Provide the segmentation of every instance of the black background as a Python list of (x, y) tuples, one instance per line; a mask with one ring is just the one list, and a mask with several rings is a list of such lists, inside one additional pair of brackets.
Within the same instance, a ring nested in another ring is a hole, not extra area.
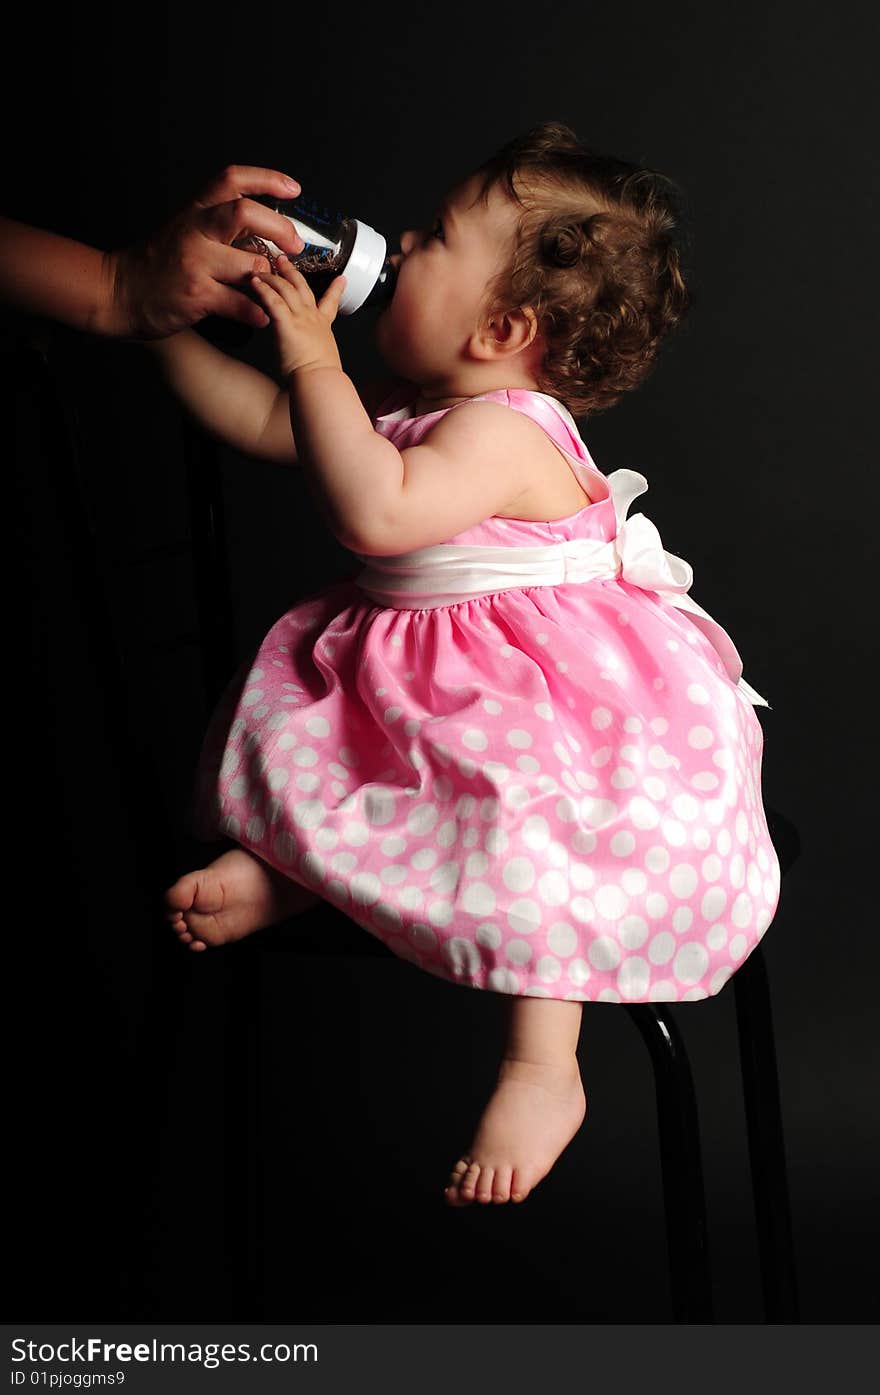
[[(517, 16), (504, 4), (378, 9), (352, 17), (333, 7), (32, 7), (5, 21), (3, 212), (109, 248), (146, 233), (227, 161), (269, 165), (392, 237), (430, 216), (438, 195), (511, 136), (541, 119), (564, 119), (594, 147), (662, 169), (685, 190), (697, 308), (645, 387), (581, 429), (600, 468), (634, 467), (649, 478), (648, 512), (668, 549), (692, 562), (695, 599), (729, 629), (745, 659), (745, 676), (765, 697), (764, 801), (797, 824), (803, 844), (767, 938), (803, 1322), (854, 1323), (877, 1317), (876, 746), (868, 645), (876, 630), (874, 440), (876, 197), (873, 22), (849, 4), (596, 5), (566, 2)], [(651, 1066), (626, 1013), (587, 1004), (580, 1049), (589, 1113), (581, 1133), (525, 1205), (448, 1211), (440, 1196), (448, 1167), (466, 1144), (493, 1080), (502, 1023), (500, 998), (450, 986), (384, 954), (356, 955), (364, 934), (329, 908), (228, 951), (192, 956), (171, 943), (157, 910), (160, 889), (188, 866), (182, 815), (210, 695), (203, 682), (181, 419), (140, 347), (55, 335), (62, 398), (81, 447), (74, 469), (34, 376), (22, 369), (20, 322), (7, 317), (3, 335), (12, 555), (9, 577), (7, 960), (9, 967), (7, 1309), (14, 1318), (370, 1322), (671, 1322)], [(351, 567), (294, 473), (221, 452), (237, 660), (285, 609)], [(699, 1091), (717, 1322), (762, 1321), (731, 989), (712, 1000), (675, 1007)], [(380, 371), (367, 314), (335, 323), (351, 375)], [(83, 498), (98, 549), (97, 591), (69, 509)], [(257, 1128), (260, 1167), (240, 1176), (236, 1138)], [(247, 1094), (236, 1070), (248, 1020), (259, 1023), (260, 1053), (246, 1061)], [(352, 947), (342, 958), (311, 952), (324, 938)], [(268, 365), (265, 342), (238, 351)]]

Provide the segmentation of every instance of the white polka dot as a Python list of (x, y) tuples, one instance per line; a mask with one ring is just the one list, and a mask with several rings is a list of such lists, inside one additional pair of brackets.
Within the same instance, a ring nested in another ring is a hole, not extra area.
[(511, 890), (516, 891), (528, 890), (534, 883), (536, 875), (533, 864), (529, 858), (522, 856), (511, 858), (505, 865), (502, 874), (505, 885)]
[(313, 736), (321, 738), (326, 737), (329, 733), (330, 729), (330, 725), (326, 718), (322, 716), (313, 716), (308, 718), (305, 724), (306, 730)]
[(679, 819), (689, 822), (697, 818), (700, 807), (698, 801), (688, 794), (682, 792), (672, 800), (672, 809)]
[(482, 704), (485, 711), (491, 715), (497, 715), (501, 713), (502, 709), (501, 703), (491, 699), (484, 699)]
[(553, 870), (549, 870), (540, 877), (538, 883), (538, 893), (545, 904), (553, 906), (562, 905), (568, 900), (569, 892), (568, 882), (561, 872)]
[(382, 869), (380, 876), (382, 881), (387, 884), (394, 885), (398, 884), (406, 879), (407, 873), (407, 869), (399, 864), (390, 864)]
[(562, 969), (558, 959), (551, 955), (542, 955), (536, 965), (536, 974), (545, 982), (556, 982), (561, 976)]
[(673, 868), (669, 878), (669, 886), (672, 894), (681, 899), (687, 899), (692, 896), (696, 888), (698, 879), (696, 871), (690, 864), (678, 864)]
[(667, 849), (659, 845), (650, 848), (645, 856), (645, 863), (649, 870), (659, 874), (665, 872), (669, 866), (670, 862), (670, 855)]
[(591, 755), (591, 764), (598, 768), (604, 766), (609, 761), (613, 754), (613, 748), (609, 745), (604, 745), (594, 751)]
[(454, 861), (447, 861), (438, 865), (432, 872), (429, 880), (433, 889), (443, 895), (454, 890), (458, 883), (460, 876), (460, 865)]
[(630, 801), (628, 811), (631, 822), (638, 829), (650, 829), (656, 827), (660, 820), (660, 816), (654, 805), (647, 799), (642, 796), (636, 796)]
[[(588, 951), (588, 958), (593, 967), (601, 971), (606, 971), (616, 968), (620, 962), (621, 954), (620, 948), (616, 941), (608, 936), (598, 936), (590, 945)], [(569, 968), (569, 976), (571, 976), (571, 968)]]
[[(295, 778), (295, 783), (298, 788), (305, 792), (312, 792), (319, 787), (321, 782), (318, 776), (314, 774), (302, 773)], [(339, 796), (345, 795), (345, 787), (340, 784), (336, 783), (333, 786), (333, 792)]]
[(704, 749), (710, 746), (714, 740), (714, 734), (708, 726), (698, 725), (691, 728), (688, 733), (688, 744), (694, 749)]
[(612, 854), (618, 857), (626, 857), (630, 855), (635, 847), (636, 843), (634, 835), (625, 829), (615, 834), (610, 841), (610, 846)]
[(678, 935), (685, 933), (691, 926), (693, 918), (693, 912), (690, 907), (684, 906), (678, 906), (673, 913), (672, 920), (673, 928)]
[(453, 906), (451, 902), (444, 899), (440, 899), (435, 901), (429, 905), (427, 914), (429, 918), (434, 924), (443, 926), (447, 925), (451, 922), (453, 915)]
[(508, 731), (506, 739), (509, 744), (514, 747), (520, 749), (527, 749), (531, 747), (533, 743), (533, 738), (529, 732), (520, 728), (515, 728)]
[(620, 943), (629, 949), (637, 949), (643, 944), (648, 934), (648, 924), (640, 915), (628, 915), (622, 921), (618, 931)]
[(335, 854), (330, 858), (330, 865), (333, 870), (343, 876), (354, 870), (357, 863), (357, 857), (352, 853), (343, 851)]
[(674, 936), (666, 930), (652, 937), (647, 954), (653, 964), (660, 965), (668, 963), (676, 952), (677, 943)]
[(687, 689), (687, 696), (690, 701), (698, 705), (705, 705), (711, 700), (708, 692), (704, 686), (698, 683), (691, 683)]
[(473, 915), (488, 915), (494, 913), (496, 902), (495, 891), (488, 884), (481, 882), (474, 882), (467, 885), (461, 899), (461, 903), (464, 910)]
[(620, 759), (635, 764), (641, 763), (642, 757), (641, 753), (638, 747), (631, 745), (622, 745), (619, 752)]
[(249, 688), (242, 694), (241, 701), (242, 705), (248, 707), (252, 707), (256, 705), (264, 695), (264, 691), (259, 688)]
[(483, 763), (482, 769), (487, 778), (494, 784), (502, 784), (510, 777), (510, 769), (503, 763), (489, 760)]
[(413, 807), (407, 812), (406, 821), (408, 830), (416, 836), (422, 836), (431, 832), (437, 823), (438, 815), (438, 808), (432, 803), (424, 803)]
[(482, 960), (478, 949), (469, 941), (461, 937), (452, 937), (443, 945), (443, 955), (455, 975), (470, 978), (477, 974), (482, 966)]
[(458, 825), (456, 819), (451, 819), (443, 822), (440, 826), (435, 836), (437, 844), (441, 847), (447, 848), (452, 846), (456, 842)]
[(491, 991), (512, 995), (519, 994), (519, 980), (516, 974), (510, 969), (498, 967), (492, 970), (488, 976), (488, 983)]
[(399, 835), (389, 835), (383, 839), (380, 845), (382, 853), (389, 857), (395, 857), (405, 851), (406, 847), (406, 842), (404, 838)]
[(611, 776), (611, 783), (614, 788), (621, 788), (632, 787), (636, 782), (636, 774), (628, 768), (620, 766), (615, 769)]
[(485, 749), (488, 745), (488, 739), (484, 732), (477, 728), (470, 728), (465, 730), (461, 737), (462, 743), (470, 749), (481, 751)]
[(571, 983), (579, 987), (584, 985), (591, 976), (591, 971), (588, 963), (582, 958), (578, 958), (571, 961), (566, 967), (566, 972)]
[(727, 932), (725, 927), (722, 923), (717, 923), (710, 927), (705, 937), (707, 945), (710, 949), (717, 950), (723, 947), (727, 940)]
[(643, 894), (647, 886), (647, 879), (644, 873), (638, 868), (626, 868), (621, 877), (621, 882), (628, 895), (635, 896)]
[(393, 795), (386, 791), (373, 788), (368, 788), (364, 796), (363, 803), (364, 816), (370, 824), (381, 826), (392, 821), (395, 815), (395, 800)]
[(475, 936), (477, 943), (488, 949), (494, 950), (500, 946), (503, 937), (500, 928), (493, 923), (487, 922), (476, 927)]
[(619, 968), (616, 980), (619, 992), (624, 1000), (632, 1000), (645, 996), (650, 978), (650, 968), (646, 961), (638, 956), (628, 956)]
[(709, 771), (702, 771), (692, 777), (691, 784), (700, 791), (710, 791), (717, 788), (719, 781), (717, 776), (713, 773)]
[(649, 1001), (673, 1001), (677, 1000), (677, 993), (675, 987), (670, 981), (661, 980), (654, 983), (649, 990)]
[(747, 945), (746, 937), (741, 934), (737, 934), (731, 940), (729, 946), (729, 952), (732, 958), (739, 960), (745, 953)]
[(507, 918), (511, 929), (520, 934), (531, 934), (539, 927), (541, 919), (541, 912), (537, 903), (527, 898), (521, 898), (511, 903), (508, 909)]
[(533, 709), (536, 715), (543, 720), (549, 722), (553, 721), (554, 717), (552, 708), (549, 703), (542, 702), (535, 704)]
[(554, 954), (562, 958), (567, 958), (573, 954), (578, 945), (578, 937), (572, 926), (565, 922), (556, 922), (549, 929), (547, 933), (547, 944)]
[(669, 843), (676, 847), (681, 846), (687, 841), (687, 831), (681, 823), (671, 818), (663, 818), (661, 826), (661, 831)]
[(545, 849), (550, 840), (550, 829), (547, 819), (539, 815), (532, 815), (525, 820), (522, 830), (522, 840), (530, 849), (539, 850)]
[(716, 854), (711, 854), (702, 860), (701, 871), (704, 881), (711, 882), (718, 880), (721, 874), (722, 866), (721, 860)]
[(526, 941), (521, 939), (513, 938), (506, 943), (504, 950), (506, 957), (512, 962), (522, 966), (530, 962), (533, 956), (533, 947)]
[(502, 854), (507, 851), (509, 844), (509, 837), (505, 830), (501, 828), (492, 828), (486, 832), (485, 842), (486, 850), (491, 854), (496, 856)]
[(314, 827), (324, 819), (326, 812), (324, 804), (319, 800), (308, 800), (295, 803), (293, 807), (293, 814), (295, 822), (302, 827)]
[(598, 730), (603, 730), (610, 726), (613, 719), (611, 711), (607, 708), (601, 706), (593, 709), (591, 713), (591, 721), (594, 728)]
[(676, 953), (673, 965), (673, 971), (679, 982), (687, 984), (696, 984), (705, 974), (708, 968), (709, 956), (704, 946), (697, 941), (690, 941), (681, 945)]
[(611, 800), (597, 799), (586, 795), (581, 798), (580, 810), (582, 819), (592, 827), (601, 827), (613, 821), (617, 817), (618, 807)]
[(609, 920), (617, 920), (624, 914), (629, 903), (629, 899), (620, 887), (613, 885), (606, 885), (599, 888), (594, 894), (594, 900), (600, 915)]
[(739, 928), (743, 928), (751, 922), (753, 914), (753, 907), (751, 899), (744, 891), (736, 897), (731, 907), (730, 916), (732, 923)]
[(727, 902), (726, 892), (720, 887), (711, 887), (702, 898), (700, 908), (701, 914), (707, 922), (716, 921), (724, 910)]
[(359, 820), (350, 820), (344, 826), (342, 830), (342, 836), (344, 840), (354, 846), (363, 846), (369, 839), (369, 830), (366, 824)]
[(434, 849), (430, 848), (423, 848), (416, 852), (410, 859), (410, 864), (418, 870), (423, 870), (431, 867), (436, 863), (438, 855)]
[(659, 919), (665, 916), (668, 910), (668, 903), (666, 897), (659, 893), (653, 892), (646, 897), (645, 904), (645, 908), (648, 915), (653, 919)]
[(579, 890), (589, 889), (594, 884), (595, 876), (593, 869), (587, 863), (573, 862), (569, 869), (569, 875), (572, 885)]

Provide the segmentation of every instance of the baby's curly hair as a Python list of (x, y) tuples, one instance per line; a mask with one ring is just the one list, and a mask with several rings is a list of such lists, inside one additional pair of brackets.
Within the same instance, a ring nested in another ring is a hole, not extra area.
[(483, 175), (482, 198), (497, 184), (522, 208), (513, 263), (490, 282), (484, 307), (487, 317), (521, 306), (532, 306), (547, 348), (538, 379), (538, 389), (560, 399), (575, 417), (595, 414), (615, 404), (625, 392), (638, 386), (651, 371), (662, 341), (681, 321), (693, 299), (682, 276), (679, 247), (673, 236), (682, 222), (677, 186), (659, 172), (595, 152), (583, 144), (566, 124), (548, 120), (510, 141), (474, 171)]

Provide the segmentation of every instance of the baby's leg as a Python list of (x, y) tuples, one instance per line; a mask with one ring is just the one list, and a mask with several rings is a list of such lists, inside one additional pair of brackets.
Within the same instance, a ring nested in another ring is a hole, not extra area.
[(578, 1002), (518, 996), (510, 1001), (508, 1034), (496, 1088), (482, 1116), (472, 1144), (453, 1169), (444, 1195), (451, 1205), (463, 1205), (474, 1201), (521, 1201), (548, 1172), (582, 1124), (587, 1107), (576, 1054), (583, 1004)]
[(301, 884), (282, 874), (243, 848), (235, 847), (215, 859), (208, 867), (191, 871), (180, 878), (165, 893), (165, 915), (182, 942), (197, 951), (243, 938), (257, 930), (286, 919), (316, 904), (320, 898)]

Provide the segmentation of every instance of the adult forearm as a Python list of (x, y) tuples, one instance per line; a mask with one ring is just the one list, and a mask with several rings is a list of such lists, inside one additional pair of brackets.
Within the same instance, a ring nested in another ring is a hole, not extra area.
[(333, 533), (343, 545), (355, 551), (368, 552), (384, 533), (395, 499), (399, 499), (404, 469), (401, 454), (391, 442), (376, 432), (351, 379), (339, 367), (323, 366), (299, 369), (289, 377), (290, 414), (300, 462), (305, 468), (310, 488)]
[(115, 299), (115, 273), (112, 255), (60, 235), (0, 217), (0, 300), (28, 313), (53, 319), (87, 332), (102, 335), (122, 336), (128, 332), (122, 309)]

